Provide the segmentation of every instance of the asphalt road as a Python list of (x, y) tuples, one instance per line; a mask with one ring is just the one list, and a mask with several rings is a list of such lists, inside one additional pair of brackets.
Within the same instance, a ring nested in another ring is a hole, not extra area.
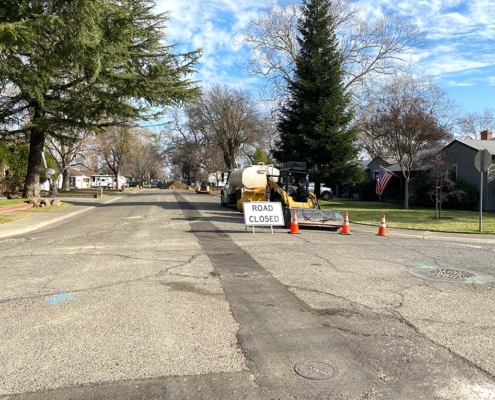
[[(346, 236), (331, 232), (305, 230), (299, 235), (288, 235), (286, 229), (245, 230), (241, 213), (220, 207), (218, 197), (183, 191), (171, 192), (157, 189), (131, 194), (95, 208), (93, 199), (82, 201), (60, 220), (56, 214), (39, 216), (41, 230), (28, 232), (27, 223), (36, 217), (10, 224), (12, 236), (0, 229), (0, 399), (210, 399), (291, 399), (495, 399), (495, 284), (494, 241), (491, 237), (440, 235), (389, 230), (389, 237), (378, 237), (372, 228), (351, 225), (352, 235)], [(295, 372), (295, 366), (301, 373), (317, 379), (308, 379)]]

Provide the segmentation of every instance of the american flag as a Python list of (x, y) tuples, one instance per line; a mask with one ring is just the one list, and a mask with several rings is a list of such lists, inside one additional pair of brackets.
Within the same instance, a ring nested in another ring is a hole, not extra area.
[(381, 166), (380, 167), (379, 176), (377, 177), (376, 182), (376, 193), (380, 196), (382, 196), (385, 189), (390, 180), (394, 174), (393, 174)]

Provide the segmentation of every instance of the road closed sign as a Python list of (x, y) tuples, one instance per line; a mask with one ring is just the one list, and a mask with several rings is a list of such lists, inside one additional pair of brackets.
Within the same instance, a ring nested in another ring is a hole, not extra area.
[(244, 202), (243, 205), (244, 217), (246, 226), (285, 226), (283, 215), (282, 204), (278, 202)]

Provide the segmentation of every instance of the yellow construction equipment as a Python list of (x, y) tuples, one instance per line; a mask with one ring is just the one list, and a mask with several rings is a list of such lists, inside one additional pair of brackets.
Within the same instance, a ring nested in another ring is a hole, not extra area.
[(342, 227), (344, 220), (343, 214), (339, 211), (321, 210), (318, 200), (314, 194), (309, 191), (308, 171), (304, 162), (287, 162), (280, 168), (276, 168), (272, 165), (266, 165), (262, 163), (230, 172), (226, 184), (221, 193), (221, 206), (235, 205), (238, 211), (242, 211), (244, 201), (274, 201), (282, 203), (286, 227), (290, 227), (292, 218), (296, 215), (299, 227), (320, 227), (337, 230)]

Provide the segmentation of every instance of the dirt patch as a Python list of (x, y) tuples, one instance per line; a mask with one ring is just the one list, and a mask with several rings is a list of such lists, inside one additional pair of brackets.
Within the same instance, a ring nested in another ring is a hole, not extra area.
[(163, 188), (166, 189), (178, 190), (183, 189), (187, 190), (189, 187), (188, 185), (182, 182), (175, 180), (173, 180), (165, 184)]

